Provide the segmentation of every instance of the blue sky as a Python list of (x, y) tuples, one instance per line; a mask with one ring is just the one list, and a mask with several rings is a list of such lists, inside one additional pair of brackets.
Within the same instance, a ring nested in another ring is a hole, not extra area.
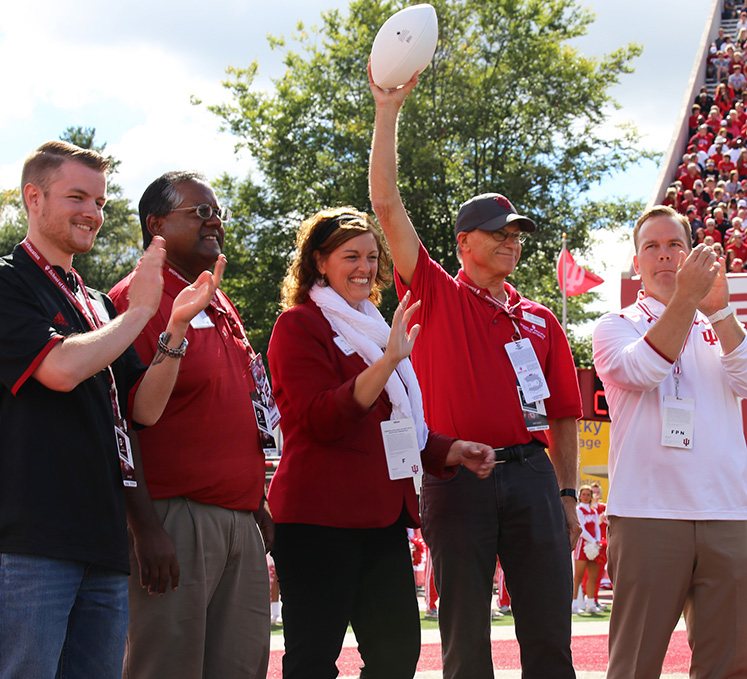
[[(136, 200), (149, 181), (163, 171), (179, 167), (201, 168), (211, 177), (223, 171), (240, 175), (251, 166), (250, 158), (234, 155), (231, 135), (218, 132), (218, 120), (201, 107), (191, 106), (189, 99), (194, 93), (207, 102), (217, 102), (225, 96), (220, 84), (228, 64), (240, 66), (258, 58), (264, 83), (281, 72), (278, 55), (268, 50), (266, 34), (290, 35), (298, 19), (314, 24), (322, 10), (348, 5), (344, 0), (214, 0), (210, 3), (166, 0), (112, 0), (103, 4), (97, 0), (29, 0), (4, 7), (0, 33), (0, 85), (5, 97), (0, 113), (0, 188), (16, 186), (22, 161), (29, 151), (72, 125), (92, 126), (122, 164), (118, 180), (129, 198)], [(644, 45), (644, 54), (636, 63), (636, 74), (626, 77), (614, 94), (624, 108), (613, 113), (613, 121), (633, 121), (646, 136), (647, 144), (662, 151), (667, 146), (710, 3), (700, 0), (682, 0), (674, 5), (641, 0), (581, 0), (598, 15), (589, 35), (577, 43), (586, 54), (602, 54), (632, 40)], [(658, 170), (650, 163), (604, 184), (596, 193), (646, 198)]]

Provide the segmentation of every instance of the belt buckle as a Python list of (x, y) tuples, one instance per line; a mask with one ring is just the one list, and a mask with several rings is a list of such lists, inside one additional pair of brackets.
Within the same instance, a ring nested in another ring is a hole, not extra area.
[[(504, 464), (508, 462), (508, 460), (500, 460), (496, 459), (493, 464)], [(493, 450), (496, 454), (501, 451), (505, 451), (506, 447), (501, 447), (499, 448), (494, 448)]]

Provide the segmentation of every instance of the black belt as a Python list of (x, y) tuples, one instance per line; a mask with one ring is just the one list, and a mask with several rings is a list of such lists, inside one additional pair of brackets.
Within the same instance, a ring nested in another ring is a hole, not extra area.
[(522, 461), (531, 455), (544, 450), (544, 445), (534, 439), (531, 443), (499, 448), (494, 448), (496, 464), (500, 464), (515, 461)]

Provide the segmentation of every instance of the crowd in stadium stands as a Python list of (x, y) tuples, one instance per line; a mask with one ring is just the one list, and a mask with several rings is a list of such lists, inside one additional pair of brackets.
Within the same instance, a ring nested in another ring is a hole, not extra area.
[(743, 21), (740, 15), (743, 10), (747, 10), (747, 2), (740, 2), (737, 0), (724, 0), (723, 4), (722, 19), (726, 21), (737, 19), (739, 19), (736, 33), (738, 34), (741, 28), (747, 27), (747, 23)]
[(747, 214), (747, 112), (747, 77), (744, 72), (747, 40), (747, 3), (724, 2), (723, 19), (737, 20), (735, 28), (720, 28), (709, 48), (707, 77), (717, 83), (712, 96), (706, 84), (702, 87), (692, 106), (687, 147), (663, 202), (686, 216), (691, 223), (693, 242), (713, 245), (725, 254), (728, 271), (735, 273), (742, 272), (747, 255), (747, 246), (744, 242)]

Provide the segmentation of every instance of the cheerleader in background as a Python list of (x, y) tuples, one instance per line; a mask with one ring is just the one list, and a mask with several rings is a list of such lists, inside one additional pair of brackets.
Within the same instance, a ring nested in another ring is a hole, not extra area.
[[(596, 586), (599, 573), (599, 564), (596, 560), (599, 555), (601, 547), (601, 532), (597, 510), (591, 504), (593, 497), (591, 486), (585, 484), (579, 488), (579, 503), (577, 507), (578, 518), (582, 528), (582, 533), (577, 543), (574, 553), (575, 564), (574, 577), (574, 592), (576, 596), (572, 610), (574, 614), (602, 612), (596, 608), (595, 599)], [(585, 604), (581, 588), (584, 576), (588, 572)]]
[(607, 528), (608, 524), (606, 512), (606, 504), (602, 500), (602, 488), (597, 482), (591, 483), (593, 497), (592, 506), (597, 509), (599, 519), (601, 539), (601, 546), (600, 553), (597, 559), (599, 566), (599, 576), (597, 580), (596, 595), (595, 599), (597, 604), (602, 610), (606, 610), (606, 606), (600, 604), (598, 595), (600, 588), (611, 589), (611, 582), (606, 570), (607, 562)]
[(439, 597), (435, 586), (434, 573), (431, 552), (426, 543), (425, 560), (425, 582), (424, 586), (425, 594), (425, 605), (426, 609), (425, 614), (425, 619), (438, 620), (437, 602)]
[[(595, 481), (591, 486), (593, 496), (592, 503), (592, 507), (596, 509), (599, 519), (600, 531), (601, 537), (599, 554), (595, 560), (599, 565), (599, 575), (597, 579), (595, 594), (595, 605), (598, 611), (607, 611), (607, 606), (599, 602), (599, 592), (600, 588), (611, 589), (612, 585), (606, 570), (607, 560), (607, 527), (608, 523), (606, 515), (606, 504), (601, 501), (602, 493), (601, 486)], [(584, 575), (582, 587), (586, 591), (588, 576), (588, 570)]]

